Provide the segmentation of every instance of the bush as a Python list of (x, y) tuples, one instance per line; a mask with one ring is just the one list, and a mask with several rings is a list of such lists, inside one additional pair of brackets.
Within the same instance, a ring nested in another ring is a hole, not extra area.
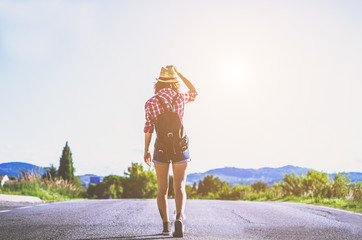
[(244, 200), (249, 199), (249, 195), (252, 191), (251, 186), (247, 185), (243, 185), (235, 184), (231, 190), (230, 197), (229, 199), (232, 200)]
[(293, 195), (296, 196), (301, 196), (303, 193), (303, 189), (301, 185), (302, 177), (302, 175), (299, 176), (301, 177), (296, 177), (294, 172), (293, 174), (285, 174), (283, 177), (284, 183), (281, 183), (280, 186), (282, 189), (284, 195), (287, 196)]
[(199, 198), (197, 192), (197, 188), (196, 183), (195, 181), (192, 187), (188, 185), (185, 186), (186, 194), (188, 199), (195, 199)]
[(350, 185), (351, 181), (348, 181), (349, 176), (345, 176), (345, 173), (339, 173), (334, 176), (334, 181), (333, 179), (330, 185), (331, 187), (331, 196), (329, 197), (346, 198), (347, 196), (349, 191), (348, 186)]
[(327, 173), (314, 171), (315, 170), (309, 170), (306, 176), (303, 177), (302, 174), (300, 178), (302, 189), (302, 194), (312, 194), (314, 197), (319, 196), (326, 197), (330, 197), (328, 182), (329, 182), (328, 175)]
[(352, 194), (351, 199), (353, 200), (362, 202), (362, 182), (360, 182), (353, 184), (351, 187), (351, 196)]
[(251, 185), (252, 189), (257, 193), (261, 192), (265, 192), (269, 187), (268, 188), (268, 184), (267, 184), (262, 181), (259, 181)]
[(198, 189), (198, 194), (200, 194), (204, 196), (208, 196), (210, 194), (208, 193), (213, 193), (214, 195), (222, 188), (222, 184), (221, 180), (217, 177), (215, 177), (212, 175), (208, 175), (206, 176), (205, 176), (204, 180), (199, 182)]
[(87, 190), (87, 197), (90, 198), (108, 199), (110, 198), (115, 199), (122, 198), (123, 190), (122, 183), (124, 179), (124, 177), (122, 177), (114, 175), (110, 175), (106, 177), (105, 177), (101, 183), (97, 184), (90, 184)]

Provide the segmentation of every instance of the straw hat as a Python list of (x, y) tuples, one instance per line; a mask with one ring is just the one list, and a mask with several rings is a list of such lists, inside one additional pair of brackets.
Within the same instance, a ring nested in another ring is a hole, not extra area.
[(159, 82), (172, 83), (180, 82), (179, 81), (177, 77), (177, 74), (174, 69), (173, 66), (166, 66), (166, 68), (163, 67), (161, 68), (160, 77), (155, 79)]

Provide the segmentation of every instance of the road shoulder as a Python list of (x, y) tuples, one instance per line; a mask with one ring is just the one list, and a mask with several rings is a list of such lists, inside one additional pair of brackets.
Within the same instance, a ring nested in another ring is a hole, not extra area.
[(19, 203), (42, 203), (42, 201), (40, 198), (31, 196), (12, 195), (10, 195), (0, 194), (0, 202), (4, 202)]

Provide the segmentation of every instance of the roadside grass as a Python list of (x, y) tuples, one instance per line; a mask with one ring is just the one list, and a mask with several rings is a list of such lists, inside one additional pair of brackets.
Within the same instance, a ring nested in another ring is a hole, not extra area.
[(330, 198), (308, 197), (298, 197), (290, 196), (280, 199), (276, 199), (273, 201), (291, 202), (302, 203), (330, 207), (340, 209), (354, 212), (362, 214), (362, 201), (347, 200), (335, 198)]
[(40, 189), (22, 188), (22, 189), (17, 191), (13, 191), (6, 189), (2, 189), (0, 190), (0, 194), (13, 195), (30, 196), (39, 197), (41, 200), (49, 202), (56, 201), (63, 201), (80, 199), (84, 199), (85, 198), (62, 195), (59, 192), (55, 191), (48, 191), (44, 189)]
[(82, 188), (80, 184), (75, 183), (71, 183), (67, 181), (60, 178), (43, 178), (36, 172), (22, 172), (22, 176), (14, 182), (9, 183), (5, 183), (3, 187), (0, 188), (0, 194), (17, 195), (22, 195), (39, 197), (42, 201), (61, 201), (77, 199), (81, 199)]

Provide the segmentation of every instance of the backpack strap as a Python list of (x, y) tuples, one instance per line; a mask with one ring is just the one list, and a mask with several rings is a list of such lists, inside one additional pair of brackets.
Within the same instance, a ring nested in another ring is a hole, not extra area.
[(172, 109), (177, 100), (179, 94), (177, 92), (176, 95), (174, 97), (171, 105), (172, 107)]
[(159, 102), (164, 111), (167, 111), (167, 107), (166, 106), (159, 96), (157, 95), (155, 95)]
[[(169, 109), (168, 110), (165, 104), (162, 100), (158, 95), (155, 95), (158, 100), (160, 103), (160, 104), (164, 111), (170, 111)], [(174, 97), (171, 104), (171, 108), (170, 109), (174, 110), (173, 109), (173, 107), (176, 102), (178, 96), (178, 92)]]
[(178, 93), (175, 94), (177, 95), (175, 95), (171, 104), (171, 108), (173, 112), (174, 110), (174, 105), (176, 102), (178, 95)]

